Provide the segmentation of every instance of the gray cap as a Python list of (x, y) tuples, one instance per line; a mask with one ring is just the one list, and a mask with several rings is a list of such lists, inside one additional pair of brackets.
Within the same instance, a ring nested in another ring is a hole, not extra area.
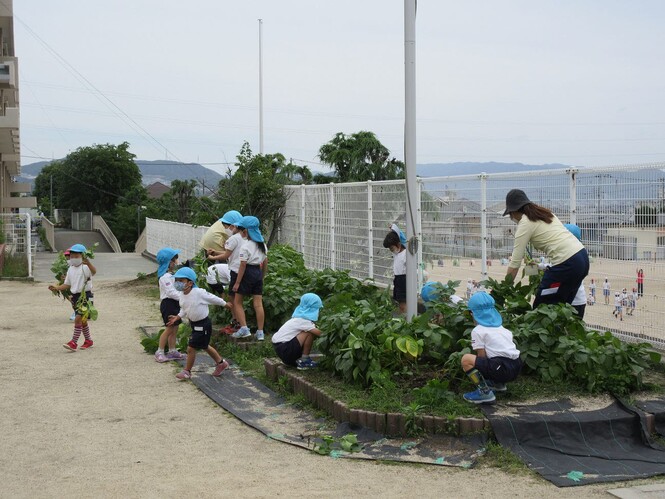
[(507, 216), (510, 212), (515, 212), (519, 210), (526, 205), (531, 203), (531, 202), (523, 191), (519, 189), (512, 189), (507, 193), (506, 198), (506, 208), (502, 216)]

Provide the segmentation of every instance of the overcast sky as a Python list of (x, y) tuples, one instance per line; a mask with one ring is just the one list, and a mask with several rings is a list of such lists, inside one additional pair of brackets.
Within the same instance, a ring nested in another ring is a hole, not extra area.
[[(404, 81), (404, 0), (192, 0), (136, 0), (132, 2), (77, 0), (14, 0), (15, 42), (20, 72), (21, 140), (22, 164), (63, 156), (80, 146), (127, 141), (139, 160), (167, 159), (201, 163), (223, 173), (226, 162), (233, 162), (244, 140), (249, 142), (254, 152), (259, 151), (258, 20), (263, 20), (264, 152), (277, 152), (319, 171), (317, 150), (338, 132), (373, 131), (398, 159), (403, 159)], [(493, 161), (534, 164), (607, 165), (665, 161), (665, 2), (658, 0), (419, 0), (416, 31), (417, 69), (417, 163)]]

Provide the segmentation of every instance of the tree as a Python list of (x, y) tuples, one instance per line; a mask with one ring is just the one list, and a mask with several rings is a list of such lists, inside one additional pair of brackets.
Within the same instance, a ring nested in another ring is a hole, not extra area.
[(50, 187), (49, 175), (53, 174), (54, 192), (57, 192), (56, 207), (78, 211), (87, 211), (102, 215), (112, 211), (120, 199), (124, 198), (125, 194), (134, 187), (141, 185), (141, 173), (134, 161), (135, 155), (128, 151), (129, 144), (125, 142), (117, 146), (109, 144), (81, 147), (61, 160), (53, 162), (42, 170), (35, 182), (35, 190), (37, 197), (45, 198)]
[(275, 238), (284, 213), (284, 208), (286, 201), (286, 195), (283, 189), (284, 185), (291, 183), (295, 165), (287, 161), (282, 154), (253, 155), (249, 145), (246, 141), (242, 147), (236, 162), (237, 169), (233, 174), (229, 168), (226, 178), (220, 181), (218, 191), (218, 196), (220, 200), (220, 212), (230, 209), (238, 210), (244, 215), (253, 215), (261, 220), (268, 244), (271, 245)]
[(319, 156), (322, 162), (331, 166), (335, 170), (336, 178), (330, 178), (330, 181), (348, 182), (374, 180), (372, 181), (400, 179), (404, 177), (404, 163), (394, 158), (390, 159), (390, 152), (377, 138), (374, 133), (367, 131), (361, 131), (347, 136), (341, 132), (336, 134), (334, 138), (319, 149)]

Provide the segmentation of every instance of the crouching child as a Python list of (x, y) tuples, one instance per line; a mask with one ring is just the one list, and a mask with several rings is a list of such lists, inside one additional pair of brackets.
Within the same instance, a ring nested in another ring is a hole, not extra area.
[(321, 331), (317, 329), (314, 321), (318, 320), (319, 312), (323, 305), (319, 296), (313, 293), (306, 293), (300, 298), (300, 303), (288, 321), (273, 335), (272, 341), (275, 351), (284, 364), (296, 367), (301, 370), (316, 368), (318, 364), (309, 357), (314, 339), (321, 335)]
[(197, 275), (191, 268), (183, 267), (176, 272), (173, 276), (175, 280), (174, 287), (182, 293), (179, 301), (180, 309), (179, 314), (170, 316), (167, 326), (175, 325), (177, 321), (188, 317), (192, 330), (187, 349), (187, 356), (185, 368), (175, 376), (180, 380), (186, 380), (191, 379), (191, 370), (195, 361), (197, 350), (205, 350), (216, 363), (216, 367), (212, 375), (219, 376), (229, 366), (228, 362), (221, 357), (214, 347), (209, 345), (212, 331), (212, 324), (210, 319), (208, 305), (221, 305), (230, 309), (231, 305), (220, 298), (200, 288), (196, 284)]
[(495, 299), (486, 292), (477, 292), (469, 300), (467, 305), (476, 324), (471, 334), (472, 340), (472, 349), (477, 353), (463, 355), (461, 362), (464, 372), (477, 387), (475, 391), (463, 394), (463, 399), (473, 403), (490, 403), (495, 401), (495, 392), (502, 392), (507, 390), (506, 383), (516, 379), (521, 370), (520, 352), (513, 341), (512, 332), (502, 326), (502, 317), (495, 307)]

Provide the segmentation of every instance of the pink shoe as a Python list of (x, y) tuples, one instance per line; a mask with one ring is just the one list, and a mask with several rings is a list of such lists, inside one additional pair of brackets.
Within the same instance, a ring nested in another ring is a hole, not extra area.
[(156, 353), (155, 356), (155, 361), (161, 363), (162, 363), (166, 362), (170, 360), (165, 354), (161, 353)]
[(217, 377), (221, 375), (221, 374), (225, 369), (229, 367), (229, 363), (226, 360), (222, 359), (222, 361), (218, 364), (217, 365), (212, 375), (213, 376)]
[(191, 372), (187, 370), (183, 369), (180, 373), (176, 374), (176, 378), (180, 380), (187, 380), (191, 379)]
[(181, 360), (186, 359), (186, 355), (176, 350), (169, 350), (167, 354), (166, 355), (167, 360)]

